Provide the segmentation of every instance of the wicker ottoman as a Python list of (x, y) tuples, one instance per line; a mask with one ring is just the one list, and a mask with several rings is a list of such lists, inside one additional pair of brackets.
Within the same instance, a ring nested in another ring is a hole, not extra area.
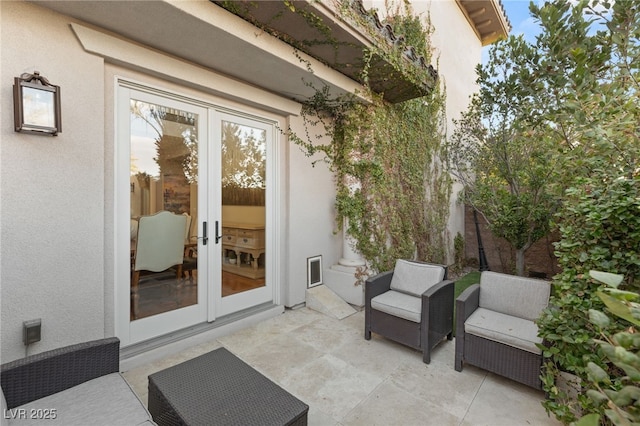
[(196, 358), (174, 366), (149, 376), (149, 410), (155, 422), (159, 425), (204, 425), (307, 425), (308, 406), (258, 372), (223, 347)]

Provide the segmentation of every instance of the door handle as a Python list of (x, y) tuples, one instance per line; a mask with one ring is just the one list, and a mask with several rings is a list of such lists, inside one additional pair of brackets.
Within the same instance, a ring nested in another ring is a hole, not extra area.
[(218, 244), (220, 240), (223, 236), (219, 233), (219, 223), (217, 220), (215, 223), (215, 243)]
[(207, 221), (203, 221), (203, 230), (202, 228), (203, 234), (202, 238), (203, 242), (203, 245), (207, 245), (208, 239)]

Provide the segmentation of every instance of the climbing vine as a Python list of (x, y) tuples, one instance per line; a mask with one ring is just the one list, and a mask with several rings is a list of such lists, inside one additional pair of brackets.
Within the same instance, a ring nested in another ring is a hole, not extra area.
[[(306, 82), (315, 92), (303, 105), (304, 134), (300, 135), (290, 130), (285, 133), (309, 156), (320, 155), (334, 173), (337, 188), (336, 205), (338, 230), (346, 224), (346, 231), (373, 271), (390, 270), (398, 257), (445, 263), (449, 252), (449, 236), (446, 231), (450, 204), (451, 185), (450, 176), (444, 167), (445, 149), (445, 89), (439, 85), (435, 71), (427, 66), (431, 61), (430, 37), (433, 29), (429, 21), (425, 22), (412, 11), (409, 2), (400, 2), (395, 10), (388, 10), (385, 23), (391, 26), (393, 34), (403, 35), (390, 44), (384, 32), (374, 26), (375, 16), (356, 10), (362, 5), (354, 0), (335, 0), (335, 6), (342, 18), (369, 32), (373, 47), (365, 51), (361, 79), (364, 83), (358, 100), (355, 95), (333, 97), (328, 87), (316, 87)], [(298, 40), (272, 28), (270, 24), (280, 19), (282, 12), (278, 12), (268, 20), (251, 18), (254, 10), (260, 7), (260, 2), (216, 2), (267, 32), (292, 45), (298, 58), (313, 73), (312, 65), (298, 53), (313, 45), (324, 44), (338, 52), (341, 44), (331, 35), (331, 29), (305, 5), (287, 0), (283, 0), (284, 10), (298, 14), (309, 26), (317, 30), (318, 38), (311, 40)], [(376, 93), (370, 88), (383, 82), (388, 91), (394, 90), (392, 74), (409, 80), (423, 96), (392, 105), (383, 99), (385, 93)], [(331, 63), (332, 67), (338, 69), (349, 64)]]
[[(373, 93), (366, 83), (372, 65), (368, 62), (363, 69), (365, 85), (363, 91), (371, 99), (370, 103), (358, 102), (353, 96), (331, 97), (328, 88), (316, 89), (315, 94), (303, 106), (302, 112), (306, 133), (301, 136), (290, 132), (289, 137), (309, 156), (321, 153), (336, 177), (337, 192), (336, 205), (338, 227), (346, 223), (348, 235), (355, 241), (355, 247), (363, 256), (374, 271), (390, 270), (397, 258), (413, 258), (433, 262), (446, 263), (450, 238), (446, 232), (452, 181), (443, 166), (445, 129), (445, 91), (436, 83), (431, 92), (422, 97), (395, 104), (384, 101), (382, 95)], [(428, 62), (431, 55), (429, 42), (431, 30), (430, 24), (424, 25), (406, 5), (404, 12), (396, 14), (386, 19), (396, 33), (403, 34), (406, 45), (412, 44)], [(391, 47), (383, 39), (364, 56), (370, 58), (377, 55), (384, 58), (405, 75), (410, 74), (420, 81), (427, 81), (432, 75), (416, 75), (417, 67), (399, 56), (400, 49)], [(318, 143), (321, 140), (331, 140), (326, 144)]]

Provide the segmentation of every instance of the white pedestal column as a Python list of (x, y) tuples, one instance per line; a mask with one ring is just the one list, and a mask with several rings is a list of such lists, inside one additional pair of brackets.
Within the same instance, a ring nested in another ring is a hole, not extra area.
[(345, 218), (343, 229), (343, 253), (338, 263), (325, 270), (323, 280), (325, 285), (348, 303), (360, 307), (364, 306), (364, 285), (357, 284), (358, 280), (356, 276), (358, 269), (366, 265), (366, 262), (354, 248), (355, 246), (353, 239), (347, 234), (348, 224)]
[(352, 267), (357, 267), (365, 265), (365, 261), (355, 249), (355, 242), (352, 237), (348, 235), (347, 231), (349, 223), (345, 217), (343, 225), (343, 253), (338, 263), (343, 266)]

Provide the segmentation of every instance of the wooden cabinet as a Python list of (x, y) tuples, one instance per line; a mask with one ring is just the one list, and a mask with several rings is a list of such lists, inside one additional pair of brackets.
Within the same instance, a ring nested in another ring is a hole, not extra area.
[[(232, 273), (255, 279), (264, 277), (265, 230), (263, 225), (256, 225), (224, 222), (222, 229), (222, 264), (223, 270)], [(235, 263), (230, 255), (232, 251), (236, 256)]]

